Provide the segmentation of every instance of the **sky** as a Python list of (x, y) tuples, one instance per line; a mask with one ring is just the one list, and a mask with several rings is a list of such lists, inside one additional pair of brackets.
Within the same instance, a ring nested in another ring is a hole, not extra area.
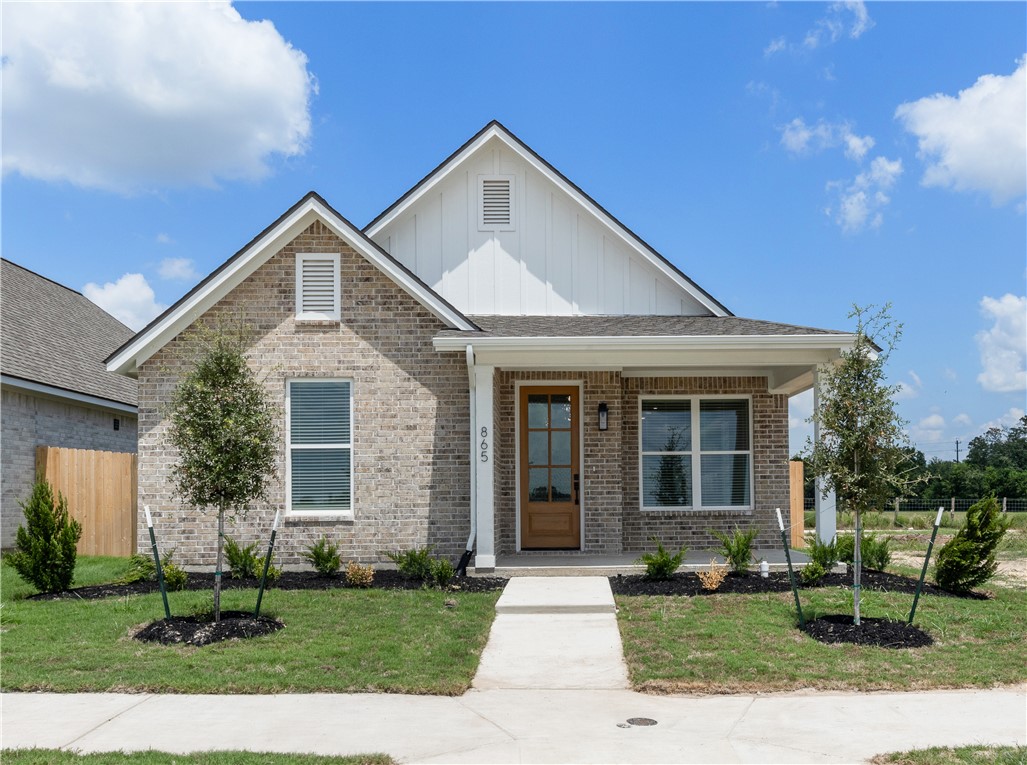
[[(889, 304), (904, 333), (886, 368), (910, 436), (928, 458), (951, 459), (986, 428), (1013, 424), (1027, 410), (1027, 75), (1027, 3), (1011, 3), (144, 3), (27, 3), (3, 1), (2, 13), (2, 183), (0, 187), (0, 245), (5, 258), (81, 292), (133, 328), (140, 328), (253, 238), (307, 192), (314, 189), (351, 222), (364, 226), (493, 118), (503, 124), (738, 316), (853, 331), (852, 307)], [(811, 395), (790, 400), (791, 451), (797, 453), (810, 429)]]

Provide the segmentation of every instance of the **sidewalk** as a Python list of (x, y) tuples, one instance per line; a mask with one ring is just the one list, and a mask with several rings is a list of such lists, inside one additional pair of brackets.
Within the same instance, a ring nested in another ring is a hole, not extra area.
[[(951, 692), (692, 697), (643, 695), (624, 690), (552, 691), (518, 690), (471, 691), (459, 698), (368, 694), (239, 696), (211, 696), (128, 694), (4, 694), (2, 698), (3, 747), (64, 747), (86, 751), (155, 749), (179, 753), (218, 748), (345, 755), (383, 751), (406, 763), (857, 763), (883, 752), (933, 746), (985, 743), (1027, 744), (1025, 687), (1013, 689)], [(627, 726), (627, 718), (655, 719), (653, 726)]]

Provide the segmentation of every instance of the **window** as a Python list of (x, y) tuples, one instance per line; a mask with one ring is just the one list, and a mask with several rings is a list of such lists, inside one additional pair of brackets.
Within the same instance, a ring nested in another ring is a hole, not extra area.
[(644, 510), (715, 508), (751, 508), (751, 462), (749, 399), (682, 397), (642, 398), (640, 409), (640, 445), (641, 503)]
[(340, 254), (319, 254), (301, 253), (296, 255), (296, 314), (298, 320), (318, 320), (341, 321), (340, 294)]
[(352, 517), (352, 400), (350, 380), (289, 380), (286, 403), (288, 425), (287, 440), (287, 501), (289, 512), (297, 514), (325, 513)]
[(478, 176), (478, 195), (479, 199), (478, 216), (478, 227), (480, 231), (501, 230), (514, 230), (514, 175), (508, 175)]

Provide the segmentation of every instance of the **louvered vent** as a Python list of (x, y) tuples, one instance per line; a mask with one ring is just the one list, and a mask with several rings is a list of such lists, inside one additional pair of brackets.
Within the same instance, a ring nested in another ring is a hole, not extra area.
[(332, 254), (326, 255), (298, 254), (297, 259), (297, 314), (300, 319), (319, 319), (336, 320), (340, 319), (339, 256)]
[(511, 230), (514, 226), (513, 193), (513, 176), (479, 176), (479, 204), (479, 229), (484, 230)]

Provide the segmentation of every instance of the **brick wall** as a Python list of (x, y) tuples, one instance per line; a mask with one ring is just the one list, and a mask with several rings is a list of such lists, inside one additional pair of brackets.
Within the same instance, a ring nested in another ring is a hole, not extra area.
[[(29, 497), (35, 477), (36, 446), (46, 446), (124, 452), (136, 452), (137, 424), (135, 415), (118, 411), (86, 406), (67, 401), (4, 387), (0, 404), (2, 463), (0, 475), (0, 547), (13, 547), (17, 527), (25, 521), (19, 504)], [(119, 430), (112, 429), (115, 417), (121, 422)]]
[[(354, 519), (288, 517), (277, 538), (276, 562), (302, 564), (301, 553), (323, 535), (338, 543), (343, 560), (382, 562), (381, 552), (429, 544), (454, 559), (463, 550), (469, 528), (468, 387), (464, 354), (438, 354), (430, 341), (444, 325), (404, 291), (317, 221), (242, 283), (197, 321), (208, 326), (242, 321), (253, 334), (245, 355), (276, 403), (284, 407), (277, 476), (268, 504), (251, 506), (246, 518), (227, 524), (227, 534), (241, 543), (267, 540), (276, 508), (285, 508), (285, 446), (284, 403), (287, 379), (299, 377), (335, 377), (353, 380)], [(162, 548), (174, 548), (176, 561), (189, 566), (212, 566), (216, 544), (216, 517), (182, 505), (174, 495), (169, 472), (175, 456), (165, 440), (166, 422), (159, 413), (181, 377), (198, 357), (195, 344), (185, 332), (140, 366), (139, 507), (148, 504), (153, 512)], [(296, 323), (295, 318), (295, 254), (299, 252), (341, 253), (342, 322)], [(141, 543), (147, 530), (140, 524)]]

